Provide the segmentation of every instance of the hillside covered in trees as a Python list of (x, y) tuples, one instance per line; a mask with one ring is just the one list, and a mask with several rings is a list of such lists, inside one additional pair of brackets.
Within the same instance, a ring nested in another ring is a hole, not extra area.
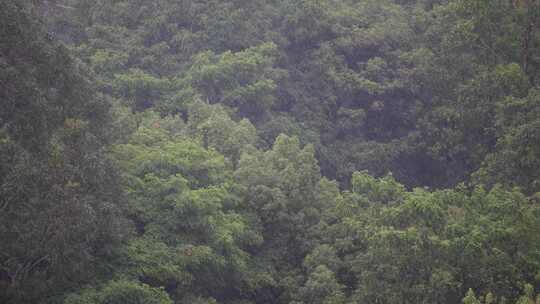
[(540, 0), (0, 0), (0, 303), (93, 304), (540, 304)]

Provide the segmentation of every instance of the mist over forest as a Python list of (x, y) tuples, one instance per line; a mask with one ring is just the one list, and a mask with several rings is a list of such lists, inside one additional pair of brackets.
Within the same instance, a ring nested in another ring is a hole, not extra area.
[(0, 0), (0, 304), (540, 304), (540, 0)]

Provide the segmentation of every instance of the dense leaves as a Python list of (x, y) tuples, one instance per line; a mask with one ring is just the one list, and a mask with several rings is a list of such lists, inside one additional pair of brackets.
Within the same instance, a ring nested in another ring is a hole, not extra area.
[(46, 34), (32, 17), (27, 6), (14, 1), (0, 1), (0, 86), (2, 105), (0, 113), (0, 239), (2, 243), (0, 253), (0, 301), (7, 303), (29, 303), (39, 301), (47, 302), (50, 298), (63, 296), (61, 292), (92, 280), (97, 276), (109, 275), (109, 260), (113, 255), (115, 246), (125, 235), (119, 211), (122, 196), (118, 189), (117, 175), (111, 168), (111, 162), (104, 152), (104, 145), (108, 139), (109, 110), (104, 98), (96, 94), (86, 73), (63, 46), (49, 41)]
[(540, 275), (540, 2), (536, 0), (282, 0), (227, 1), (217, 0), (80, 0), (30, 1), (0, 0), (0, 303), (110, 304), (115, 303), (277, 304), (414, 303), (516, 304), (539, 303)]

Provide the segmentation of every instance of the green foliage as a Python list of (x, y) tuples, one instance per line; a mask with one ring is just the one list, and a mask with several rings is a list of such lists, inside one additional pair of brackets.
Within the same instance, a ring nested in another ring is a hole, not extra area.
[[(468, 288), (479, 288), (496, 291), (497, 297), (515, 299), (519, 282), (535, 277), (538, 260), (534, 246), (538, 229), (537, 206), (518, 191), (506, 191), (501, 188), (495, 188), (488, 192), (480, 188), (470, 193), (463, 189), (429, 192), (423, 189), (405, 191), (399, 183), (390, 188), (388, 178), (377, 180), (363, 173), (356, 173), (353, 178), (354, 193), (345, 192), (334, 210), (341, 218), (325, 230), (339, 259), (328, 265), (337, 271), (342, 282), (354, 287), (353, 300), (359, 302), (372, 302), (399, 303), (404, 299), (407, 303), (422, 302), (438, 302), (447, 303), (457, 301), (464, 295)], [(372, 189), (398, 189), (390, 200), (385, 196), (375, 196)], [(305, 260), (312, 266), (314, 258), (321, 255), (318, 249)], [(321, 264), (326, 265), (328, 258), (324, 258)], [(468, 301), (474, 301), (469, 295)]]
[(276, 45), (272, 43), (267, 43), (236, 53), (226, 52), (218, 56), (211, 52), (204, 52), (195, 56), (191, 67), (187, 74), (191, 84), (204, 99), (211, 103), (221, 103), (238, 109), (242, 115), (256, 117), (271, 108), (275, 98), (276, 82), (282, 77), (281, 72), (273, 67), (275, 60), (277, 49)]
[(170, 87), (169, 81), (157, 78), (139, 69), (130, 69), (127, 73), (114, 76), (113, 86), (114, 90), (122, 97), (129, 101), (134, 109), (139, 110), (143, 110), (150, 107), (159, 99), (161, 94), (166, 91), (168, 87)]
[(224, 297), (232, 286), (245, 284), (251, 266), (250, 255), (244, 250), (260, 243), (260, 236), (248, 226), (248, 221), (240, 214), (235, 211), (240, 202), (235, 193), (237, 187), (232, 179), (232, 169), (223, 156), (212, 149), (207, 150), (196, 142), (182, 136), (182, 124), (176, 117), (177, 129), (173, 118), (170, 124), (150, 114), (126, 143), (114, 146), (113, 151), (123, 168), (126, 192), (128, 196), (128, 215), (135, 222), (138, 236), (130, 241), (127, 247), (127, 255), (133, 266), (130, 272), (153, 286), (165, 286), (175, 300), (202, 294)]
[(345, 298), (342, 291), (343, 287), (337, 281), (334, 274), (325, 266), (321, 265), (316, 268), (310, 274), (306, 283), (299, 291), (301, 299), (307, 303), (334, 304), (345, 303)]
[(481, 303), (476, 297), (473, 290), (471, 289), (469, 289), (465, 297), (462, 301), (463, 304), (479, 304)]
[(256, 129), (247, 119), (243, 119), (238, 122), (232, 120), (226, 109), (219, 105), (211, 105), (201, 102), (194, 102), (188, 108), (188, 131), (191, 136), (200, 140), (205, 147), (214, 149), (227, 157), (235, 164), (239, 159), (243, 151), (251, 147), (256, 145), (257, 139)]
[(489, 185), (496, 183), (506, 184), (510, 186), (521, 186), (528, 193), (533, 193), (539, 189), (540, 177), (538, 174), (539, 159), (540, 153), (539, 147), (540, 105), (540, 93), (537, 89), (531, 91), (528, 96), (521, 98), (509, 98), (499, 105), (497, 116), (497, 126), (500, 136), (497, 141), (496, 148), (494, 152), (486, 157), (482, 167), (475, 175), (480, 181)]
[(187, 113), (191, 101), (199, 97), (203, 100), (232, 107), (238, 116), (250, 119), (268, 147), (280, 133), (299, 136), (303, 143), (314, 144), (324, 174), (348, 187), (353, 171), (367, 170), (377, 177), (393, 172), (397, 180), (409, 186), (449, 187), (468, 179), (497, 150), (496, 143), (504, 137), (496, 125), (496, 104), (504, 104), (507, 98), (522, 98), (537, 85), (539, 62), (536, 53), (540, 44), (537, 36), (538, 3), (525, 4), (509, 1), (405, 1), (296, 1), (173, 1), (169, 0), (151, 1), (140, 0), (135, 3), (95, 1), (83, 4), (78, 1), (67, 1), (72, 8), (58, 13), (49, 22), (99, 74), (103, 91), (122, 99), (138, 111), (151, 107), (163, 114)]
[(63, 302), (66, 304), (172, 304), (172, 301), (164, 290), (156, 288), (153, 288), (147, 285), (128, 281), (111, 281), (105, 285), (101, 290), (89, 290), (84, 292), (80, 295), (71, 295)]
[(96, 92), (89, 73), (77, 60), (73, 59), (65, 47), (47, 38), (47, 34), (32, 13), (32, 7), (27, 3), (12, 1), (0, 1), (0, 98), (3, 104), (0, 113), (0, 239), (2, 244), (0, 252), (0, 303), (17, 303), (54, 302), (65, 292), (76, 287), (107, 276), (108, 269), (113, 263), (119, 243), (126, 237), (126, 224), (120, 211), (123, 199), (119, 186), (116, 169), (105, 153), (105, 145), (109, 139), (110, 114), (108, 101)]
[(405, 190), (403, 186), (397, 182), (395, 180), (391, 175), (378, 179), (372, 177), (365, 172), (355, 172), (352, 177), (352, 191), (359, 194), (367, 195), (368, 201), (380, 202), (388, 204), (395, 201), (400, 200)]
[(536, 0), (343, 0), (224, 1), (212, 0), (66, 0), (21, 2), (0, 0), (0, 241), (0, 303), (219, 303), (230, 304), (297, 303), (333, 304), (354, 303), (469, 303), (473, 304), (534, 303), (540, 277), (539, 141), (540, 3)]
[(244, 187), (245, 204), (257, 215), (258, 221), (262, 227), (263, 244), (260, 258), (266, 261), (270, 261), (275, 269), (275, 281), (279, 284), (275, 288), (285, 290), (283, 301), (292, 300), (302, 276), (294, 269), (300, 267), (306, 254), (313, 249), (327, 220), (327, 212), (331, 207), (336, 195), (339, 191), (336, 184), (321, 178), (312, 146), (301, 147), (298, 138), (281, 135), (276, 140), (272, 149), (266, 152), (256, 151), (247, 152), (242, 155), (235, 173), (236, 180)]

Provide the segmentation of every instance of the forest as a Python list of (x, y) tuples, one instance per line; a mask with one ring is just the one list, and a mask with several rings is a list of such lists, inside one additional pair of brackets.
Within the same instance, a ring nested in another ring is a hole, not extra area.
[(0, 304), (540, 304), (540, 0), (0, 0)]

